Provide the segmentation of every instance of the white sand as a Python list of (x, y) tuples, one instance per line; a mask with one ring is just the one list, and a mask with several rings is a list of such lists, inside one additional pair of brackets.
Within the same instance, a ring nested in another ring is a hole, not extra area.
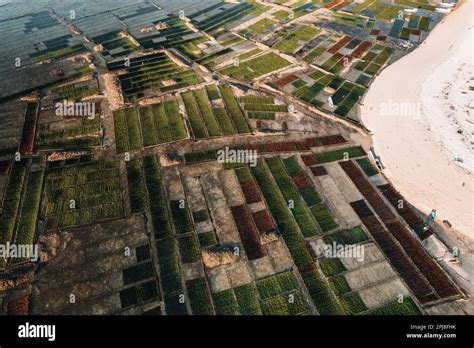
[(474, 91), (470, 91), (470, 87), (474, 89), (474, 69), (473, 58), (474, 42), (471, 37), (463, 34), (464, 42), (460, 47), (452, 48), (453, 58), (440, 65), (423, 84), (421, 91), (421, 97), (423, 113), (428, 120), (435, 139), (447, 149), (451, 158), (457, 158), (460, 165), (474, 172)]
[[(375, 80), (364, 99), (361, 108), (362, 121), (374, 134), (374, 146), (376, 154), (380, 156), (385, 169), (385, 174), (402, 194), (413, 204), (425, 213), (430, 212), (433, 208), (437, 209), (438, 221), (447, 220), (452, 224), (452, 228), (474, 238), (474, 177), (472, 173), (472, 134), (469, 134), (473, 129), (467, 117), (472, 117), (472, 104), (468, 107), (474, 93), (467, 90), (474, 85), (472, 71), (474, 43), (474, 0), (468, 0), (452, 13), (446, 16), (442, 23), (435, 28), (425, 42), (417, 49), (383, 71)], [(453, 161), (454, 154), (463, 159), (464, 163)], [(462, 129), (463, 134), (458, 134), (457, 129)]]

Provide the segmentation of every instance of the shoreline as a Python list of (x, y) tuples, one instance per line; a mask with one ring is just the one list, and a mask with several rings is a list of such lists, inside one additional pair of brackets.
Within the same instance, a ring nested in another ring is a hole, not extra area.
[[(453, 226), (448, 231), (456, 230), (470, 237), (474, 237), (474, 196), (473, 173), (466, 168), (469, 162), (464, 167), (453, 161), (450, 151), (442, 140), (446, 134), (444, 116), (442, 110), (434, 108), (437, 115), (427, 111), (426, 105), (431, 106), (426, 97), (423, 108), (422, 89), (432, 88), (433, 77), (427, 87), (426, 82), (437, 70), (439, 75), (443, 73), (439, 67), (453, 59), (462, 49), (467, 39), (472, 43), (474, 2), (461, 0), (456, 8), (441, 21), (430, 33), (420, 46), (385, 69), (375, 79), (362, 101), (359, 112), (363, 124), (371, 130), (374, 149), (385, 167), (384, 174), (388, 178), (407, 200), (425, 214), (429, 214), (432, 208), (437, 209), (439, 222), (446, 220)], [(399, 106), (404, 104), (415, 107), (407, 114), (386, 112), (386, 104)], [(472, 55), (468, 60), (472, 65)]]

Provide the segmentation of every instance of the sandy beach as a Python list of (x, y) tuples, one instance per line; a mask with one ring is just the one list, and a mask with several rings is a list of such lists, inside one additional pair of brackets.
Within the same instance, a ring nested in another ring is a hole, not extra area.
[(387, 68), (375, 79), (363, 101), (360, 111), (363, 122), (373, 134), (373, 145), (385, 168), (384, 172), (394, 185), (412, 204), (425, 213), (429, 213), (433, 209), (437, 209), (437, 222), (448, 221), (452, 229), (474, 238), (474, 178), (473, 174), (474, 120), (473, 110), (474, 104), (473, 44), (474, 40), (474, 0), (468, 0), (443, 19), (420, 47)]

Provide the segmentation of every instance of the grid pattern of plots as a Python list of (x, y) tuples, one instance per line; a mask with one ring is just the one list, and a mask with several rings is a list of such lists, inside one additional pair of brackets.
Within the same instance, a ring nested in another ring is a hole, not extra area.
[(80, 38), (74, 36), (45, 10), (20, 16), (9, 19), (0, 20), (0, 37), (2, 37), (2, 44), (0, 48), (0, 60), (5, 63), (0, 66), (0, 73), (10, 71), (17, 68), (16, 63), (20, 63), (22, 67), (36, 63), (41, 60), (76, 53), (85, 49)]

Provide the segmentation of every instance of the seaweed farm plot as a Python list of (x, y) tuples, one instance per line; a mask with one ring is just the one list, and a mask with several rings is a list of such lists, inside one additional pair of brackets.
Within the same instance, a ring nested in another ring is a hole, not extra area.
[(217, 314), (226, 315), (297, 315), (306, 315), (311, 313), (311, 309), (300, 288), (294, 276), (291, 272), (287, 271), (258, 279), (253, 283), (249, 283), (213, 293), (214, 302), (216, 306)]
[(382, 68), (388, 62), (395, 51), (395, 49), (390, 47), (383, 46), (379, 44), (372, 47), (368, 52), (363, 55), (354, 67), (354, 69), (360, 72), (355, 80), (358, 83), (367, 86), (372, 79)]
[(303, 236), (295, 220), (293, 215), (287, 205), (284, 198), (280, 192), (279, 187), (275, 184), (269, 171), (264, 163), (260, 163), (256, 167), (252, 168), (252, 172), (258, 185), (277, 224), (277, 228), (282, 235), (284, 239), (296, 265), (301, 268), (307, 267), (312, 261), (311, 256), (306, 249)]
[(26, 255), (0, 255), (0, 314), (96, 315), (415, 315), (468, 310), (462, 288), (454, 282), (462, 273), (450, 275), (451, 267), (463, 266), (430, 257), (436, 242), (423, 216), (393, 188), (364, 150), (369, 135), (359, 131), (360, 101), (373, 80), (389, 64), (395, 62), (423, 41), (452, 5), (410, 0), (270, 0), (182, 0), (178, 1), (120, 0), (82, 1), (66, 0), (37, 0), (21, 6), (19, 0), (0, 0), (0, 35), (3, 39), (0, 93), (0, 244), (41, 246), (40, 263)]
[(118, 154), (124, 153), (129, 151), (140, 150), (144, 145), (145, 147), (181, 140), (187, 138), (187, 132), (176, 100), (172, 100), (157, 104), (149, 105), (138, 108), (130, 108), (118, 110), (114, 112), (114, 117), (116, 148)]
[(354, 183), (358, 189), (367, 200), (384, 223), (391, 223), (396, 219), (396, 215), (392, 211), (385, 203), (379, 194), (375, 189), (363, 175), (362, 173), (356, 166), (352, 161), (344, 161), (339, 163), (342, 168)]
[(25, 118), (22, 134), (20, 146), (20, 152), (23, 154), (32, 154), (33, 152), (38, 116), (39, 107), (39, 103), (28, 103)]
[(285, 104), (276, 104), (273, 97), (261, 96), (257, 96), (247, 95), (249, 96), (240, 97), (239, 100), (243, 110), (245, 110), (246, 114), (249, 119), (272, 120), (276, 119), (277, 115), (286, 115), (288, 112), (288, 106)]
[[(18, 162), (15, 161), (12, 167), (5, 193), (4, 193), (2, 209), (0, 216), (0, 242), (4, 245), (8, 242), (12, 241), (15, 231), (16, 223), (20, 213), (22, 192), (29, 164), (26, 160)], [(7, 262), (2, 258), (0, 261), (0, 269), (4, 268)]]
[(308, 314), (310, 313), (310, 309), (302, 293), (298, 288), (296, 280), (291, 272), (285, 272), (265, 278), (257, 280), (256, 283), (257, 290), (260, 297), (260, 305), (264, 315), (295, 315)]
[(273, 47), (281, 52), (289, 54), (293, 54), (311, 40), (317, 35), (321, 32), (319, 29), (305, 25), (300, 25), (293, 29), (286, 28), (276, 34), (283, 38), (276, 44)]
[(124, 96), (130, 101), (144, 97), (149, 92), (155, 91), (161, 93), (169, 92), (178, 89), (201, 83), (204, 80), (191, 69), (179, 66), (170, 59), (166, 53), (161, 52), (145, 56), (141, 56), (127, 60), (122, 60), (108, 63), (108, 68), (113, 71), (123, 69), (127, 72), (118, 76)]
[(263, 257), (264, 255), (263, 249), (259, 239), (258, 231), (246, 206), (242, 205), (238, 206), (231, 207), (232, 214), (236, 223), (245, 251), (249, 260), (254, 260)]
[(91, 224), (98, 221), (118, 218), (123, 216), (123, 212), (119, 176), (118, 162), (92, 162), (83, 164), (59, 167), (48, 170), (46, 177), (46, 185), (45, 202), (46, 212), (45, 229), (50, 230), (81, 225)]
[(91, 80), (82, 81), (74, 83), (63, 85), (53, 88), (51, 92), (52, 96), (54, 102), (63, 101), (65, 100), (70, 101), (78, 102), (83, 100), (84, 98), (88, 98), (95, 95), (99, 92), (96, 78)]
[(280, 24), (283, 24), (312, 12), (319, 7), (313, 2), (297, 1), (290, 5), (290, 10), (279, 10), (271, 14), (275, 19), (279, 21)]
[(33, 10), (29, 13), (21, 15), (11, 14), (0, 23), (0, 36), (3, 44), (0, 50), (0, 58), (6, 62), (12, 62), (1, 66), (0, 71), (2, 78), (0, 85), (0, 99), (8, 100), (13, 97), (33, 92), (39, 87), (48, 86), (54, 83), (79, 76), (85, 67), (85, 60), (79, 56), (87, 51), (80, 37), (71, 34), (67, 27), (63, 26), (60, 22), (51, 16), (47, 9), (42, 8)]
[(378, 188), (381, 192), (387, 199), (391, 203), (392, 207), (396, 209), (400, 215), (415, 232), (419, 236), (421, 240), (425, 240), (427, 238), (433, 233), (429, 227), (425, 223), (413, 210), (410, 206), (408, 202), (399, 194), (391, 184), (379, 185)]
[[(11, 18), (2, 22), (0, 26), (0, 34), (3, 39), (3, 48), (0, 52), (2, 60), (14, 62), (17, 57), (21, 60), (21, 66), (25, 66), (35, 64), (47, 60), (58, 59), (84, 52), (86, 49), (82, 43), (80, 38), (71, 35), (68, 30), (49, 14), (47, 10), (42, 10), (25, 15)], [(15, 68), (14, 64), (6, 64), (0, 70), (2, 72)], [(26, 38), (25, 34), (30, 34)], [(15, 44), (21, 42), (21, 45)]]
[(390, 21), (393, 19), (397, 18), (400, 11), (403, 11), (404, 7), (400, 6), (395, 3), (391, 4), (384, 3), (380, 1), (371, 1), (365, 0), (350, 8), (350, 12), (357, 14), (363, 15), (368, 17), (380, 20)]
[[(432, 28), (432, 23), (439, 21), (443, 14), (435, 11), (436, 7), (434, 3), (433, 6), (430, 1), (424, 2), (398, 0), (391, 4), (380, 1), (370, 2), (372, 1), (364, 1), (346, 7), (344, 10), (352, 13), (368, 17), (376, 20), (376, 24), (382, 21), (389, 23), (389, 31), (388, 36), (405, 40), (409, 40), (416, 43), (420, 41), (421, 32), (428, 31)], [(384, 30), (383, 37), (386, 38), (386, 34)], [(377, 35), (382, 36), (378, 32)]]
[(437, 300), (439, 298), (430, 287), (426, 279), (422, 277), (415, 266), (411, 263), (409, 258), (404, 254), (399, 246), (391, 237), (387, 230), (381, 225), (364, 200), (352, 202), (351, 205), (356, 213), (381, 249), (387, 257), (391, 264), (413, 293), (419, 302), (423, 304)]
[(404, 16), (404, 19), (399, 18), (395, 20), (392, 26), (388, 35), (394, 38), (402, 40), (408, 40), (411, 42), (416, 44), (422, 41), (422, 40), (433, 25), (439, 18), (438, 13), (423, 11), (424, 10), (419, 10), (414, 13), (408, 14)]
[(273, 30), (277, 24), (277, 22), (268, 18), (265, 17), (253, 24), (244, 29), (242, 29), (239, 33), (244, 36), (247, 37), (251, 38), (255, 38), (265, 34), (271, 32), (272, 28)]
[(118, 57), (125, 56), (129, 55), (139, 50), (136, 44), (134, 43), (129, 35), (122, 31), (115, 31), (97, 36), (91, 38), (94, 43), (96, 43), (97, 50), (108, 60), (111, 60)]
[(157, 238), (170, 237), (173, 233), (170, 214), (168, 208), (166, 193), (162, 184), (162, 180), (160, 170), (157, 159), (153, 156), (143, 158), (143, 165), (146, 185), (148, 193), (148, 199), (151, 213), (153, 228), (155, 233), (155, 237)]
[[(36, 235), (39, 212), (45, 171), (45, 162), (39, 163), (35, 161), (32, 163), (38, 168), (33, 168), (28, 175), (28, 179), (24, 182), (24, 197), (22, 206), (19, 212), (20, 219), (17, 224), (17, 227), (14, 239), (14, 243), (21, 245), (29, 245), (33, 244)], [(14, 262), (24, 261), (27, 259), (15, 259)]]
[(228, 47), (206, 55), (196, 60), (197, 63), (202, 65), (209, 69), (212, 69), (222, 63), (232, 62), (234, 56), (236, 56), (236, 52), (231, 48)]
[(131, 32), (134, 38), (146, 49), (176, 49), (186, 57), (194, 60), (203, 54), (199, 44), (207, 40), (205, 36), (201, 33), (192, 31), (186, 24), (185, 21), (173, 16), (163, 16), (162, 20), (156, 21), (151, 25), (143, 29), (143, 25), (131, 29)]
[(245, 166), (240, 168), (236, 168), (235, 171), (237, 177), (243, 193), (247, 204), (251, 204), (261, 202), (262, 200), (260, 193), (250, 172), (248, 168)]
[[(325, 40), (320, 43), (306, 55), (303, 59), (308, 62), (334, 74), (338, 75), (359, 85), (367, 87), (370, 83), (375, 75), (388, 63), (396, 51), (394, 48), (383, 45), (379, 43), (375, 44), (367, 40), (363, 40), (350, 36), (339, 37), (337, 41), (333, 35), (326, 39), (326, 35), (321, 35)], [(347, 106), (336, 112), (342, 116), (346, 113)], [(363, 89), (356, 94), (360, 97), (364, 93)], [(348, 102), (348, 106), (352, 105)]]
[(250, 128), (230, 85), (209, 85), (202, 89), (197, 89), (187, 92), (181, 94), (193, 135), (195, 139), (199, 139), (211, 137), (218, 137), (226, 135), (245, 134), (250, 132)]
[[(372, 78), (388, 61), (396, 49), (379, 44), (374, 45), (369, 41), (365, 41), (345, 35), (325, 52), (320, 54), (312, 63), (325, 70), (341, 76), (359, 84), (367, 86)], [(374, 60), (373, 65), (369, 62), (370, 58)], [(362, 63), (367, 60), (366, 64)], [(371, 65), (370, 69), (367, 65)]]
[[(41, 151), (59, 149), (69, 150), (82, 149), (90, 149), (101, 145), (101, 102), (91, 101), (88, 105), (87, 109), (81, 109), (84, 115), (78, 116), (56, 116), (56, 108), (40, 110), (39, 115), (39, 123), (37, 129), (35, 148)], [(91, 112), (94, 111), (94, 115), (90, 116), (84, 114)]]
[[(149, 311), (159, 315), (162, 311), (161, 302), (162, 298), (158, 279), (154, 266), (154, 260), (142, 216), (135, 215), (130, 218), (111, 221), (71, 229), (70, 243), (65, 243), (61, 254), (53, 255), (44, 266), (38, 269), (37, 280), (38, 293), (32, 294), (30, 310), (32, 315), (57, 315), (76, 315), (145, 314)], [(64, 231), (53, 231), (48, 233), (54, 240), (62, 235)], [(71, 304), (67, 299), (71, 292), (75, 294), (75, 303)], [(124, 257), (124, 244), (128, 247), (130, 253), (129, 257)], [(86, 287), (86, 291), (76, 291), (81, 284)]]
[[(326, 24), (329, 27), (338, 29), (342, 26), (345, 26), (341, 28), (351, 27), (359, 29), (360, 28), (366, 29), (368, 31), (372, 30), (377, 23), (373, 18), (368, 18), (368, 17), (355, 14), (347, 12), (338, 11), (333, 13), (332, 21)], [(344, 8), (349, 2), (343, 2), (336, 6), (337, 10), (338, 9)]]
[(304, 238), (294, 217), (279, 189), (266, 166), (264, 162), (251, 169), (251, 171), (262, 193), (269, 208), (271, 214), (275, 220), (277, 229), (281, 234), (292, 257), (301, 274), (303, 280), (313, 301), (316, 308), (320, 314), (340, 314), (342, 311), (335, 298), (315, 267), (312, 257), (306, 246)]
[(256, 79), (262, 76), (282, 69), (292, 64), (285, 59), (276, 54), (277, 53), (270, 52), (257, 57), (252, 59), (241, 62), (236, 66), (232, 66), (221, 70), (219, 72), (230, 77), (235, 79), (252, 80)]
[(147, 206), (146, 197), (146, 191), (143, 176), (143, 170), (142, 161), (138, 159), (126, 162), (127, 179), (128, 183), (128, 190), (130, 206), (132, 213), (140, 213), (144, 212)]
[(278, 186), (294, 217), (304, 237), (310, 237), (321, 234), (320, 232), (311, 216), (307, 207), (299, 192), (295, 188), (294, 183), (287, 174), (283, 165), (278, 157), (266, 159), (266, 162)]
[(311, 166), (319, 164), (337, 161), (347, 161), (352, 158), (366, 156), (366, 154), (362, 147), (356, 146), (357, 147), (352, 147), (335, 150), (325, 152), (321, 152), (316, 154), (310, 154), (302, 156), (303, 161), (307, 166)]
[(357, 121), (355, 113), (355, 107), (365, 92), (365, 88), (355, 84), (338, 76), (326, 73), (320, 70), (310, 69), (306, 71), (293, 73), (293, 82), (286, 83), (285, 76), (279, 78), (268, 83), (286, 93), (291, 94), (298, 99), (313, 106), (333, 112), (342, 117), (348, 117)]
[(346, 271), (346, 268), (339, 258), (320, 258), (318, 262), (322, 272), (327, 278), (331, 288), (338, 297), (339, 302), (346, 313), (351, 314), (357, 314), (366, 311), (367, 307), (361, 298), (358, 292), (352, 290), (346, 279), (342, 273)]
[(238, 133), (250, 133), (250, 129), (243, 113), (237, 101), (230, 85), (219, 85), (219, 91), (222, 97), (227, 113), (230, 117)]
[(224, 31), (227, 26), (247, 15), (250, 11), (255, 10), (256, 5), (250, 3), (244, 2), (239, 4), (231, 3), (222, 3), (218, 6), (212, 7), (205, 13), (198, 13), (189, 16), (195, 26), (199, 29), (214, 35)]
[[(163, 169), (155, 156), (149, 156), (142, 158), (152, 226), (156, 243), (157, 252), (166, 313), (170, 315), (181, 315), (188, 314), (189, 310), (181, 299), (187, 288), (187, 294), (191, 303), (191, 309), (194, 314), (212, 314), (212, 306), (209, 306), (206, 281), (202, 278), (185, 281), (183, 269), (189, 264), (195, 264), (201, 261), (200, 248), (198, 239), (193, 230), (193, 225), (187, 202), (171, 197), (172, 187), (176, 188), (176, 184), (166, 180), (170, 174), (162, 174)], [(167, 196), (167, 187), (169, 191)], [(203, 303), (199, 303), (202, 299)], [(181, 183), (178, 181), (181, 188)]]
[(242, 40), (232, 45), (226, 46), (218, 45), (220, 46), (214, 46), (204, 51), (205, 53), (200, 58), (195, 61), (199, 64), (202, 65), (208, 69), (215, 71), (231, 65), (235, 65), (251, 59), (263, 52), (256, 44), (251, 41), (246, 40)]
[[(435, 292), (430, 298), (441, 298), (455, 296), (460, 294), (458, 290), (454, 287), (447, 276), (435, 262), (426, 253), (416, 240), (400, 222), (369, 182), (365, 179), (359, 170), (352, 162), (349, 161), (345, 162), (339, 162), (341, 166), (370, 204), (387, 228), (388, 232), (378, 223), (372, 222), (373, 218), (369, 221), (365, 220), (364, 224), (374, 224), (373, 228), (383, 229), (384, 231), (379, 233), (384, 237), (389, 238), (389, 234), (399, 242), (402, 250), (426, 279), (433, 288)], [(364, 213), (362, 208), (362, 203), (358, 203), (353, 206), (359, 216), (366, 214), (373, 217), (372, 213)], [(428, 302), (428, 299), (423, 300)]]
[[(0, 105), (0, 121), (2, 125), (0, 129), (0, 157), (12, 157), (15, 153), (19, 151), (21, 139), (22, 139), (23, 129), (25, 125), (25, 116), (27, 111), (28, 103), (20, 100), (11, 100), (13, 101), (2, 103)], [(31, 104), (30, 111), (33, 111)]]
[(326, 232), (332, 230), (338, 226), (325, 203), (321, 199), (314, 186), (314, 185), (308, 177), (306, 173), (300, 166), (296, 156), (292, 156), (282, 160), (288, 174), (292, 180), (303, 200), (316, 220), (321, 231)]
[[(356, 226), (351, 228), (334, 232), (326, 235), (317, 242), (320, 247), (324, 241), (325, 247), (333, 248), (339, 245), (352, 252), (334, 255), (319, 253), (318, 264), (321, 270), (342, 307), (347, 314), (365, 314), (384, 309), (388, 304), (392, 304), (397, 296), (403, 296), (402, 305), (392, 308), (392, 314), (420, 314), (420, 311), (410, 297), (409, 290), (405, 287), (379, 249), (368, 237), (361, 226)], [(357, 252), (363, 249), (363, 257)], [(410, 310), (404, 311), (405, 304)]]
[(196, 139), (208, 137), (219, 136), (223, 134), (220, 126), (212, 110), (209, 102), (207, 98), (207, 94), (205, 89), (182, 93), (181, 97), (184, 103), (193, 134)]
[(325, 61), (338, 52), (334, 50), (343, 46), (347, 44), (350, 39), (349, 37), (345, 37), (337, 33), (330, 32), (320, 28), (320, 32), (316, 39), (312, 40), (308, 46), (301, 50), (298, 55), (306, 62), (310, 64), (313, 63), (318, 65)]

